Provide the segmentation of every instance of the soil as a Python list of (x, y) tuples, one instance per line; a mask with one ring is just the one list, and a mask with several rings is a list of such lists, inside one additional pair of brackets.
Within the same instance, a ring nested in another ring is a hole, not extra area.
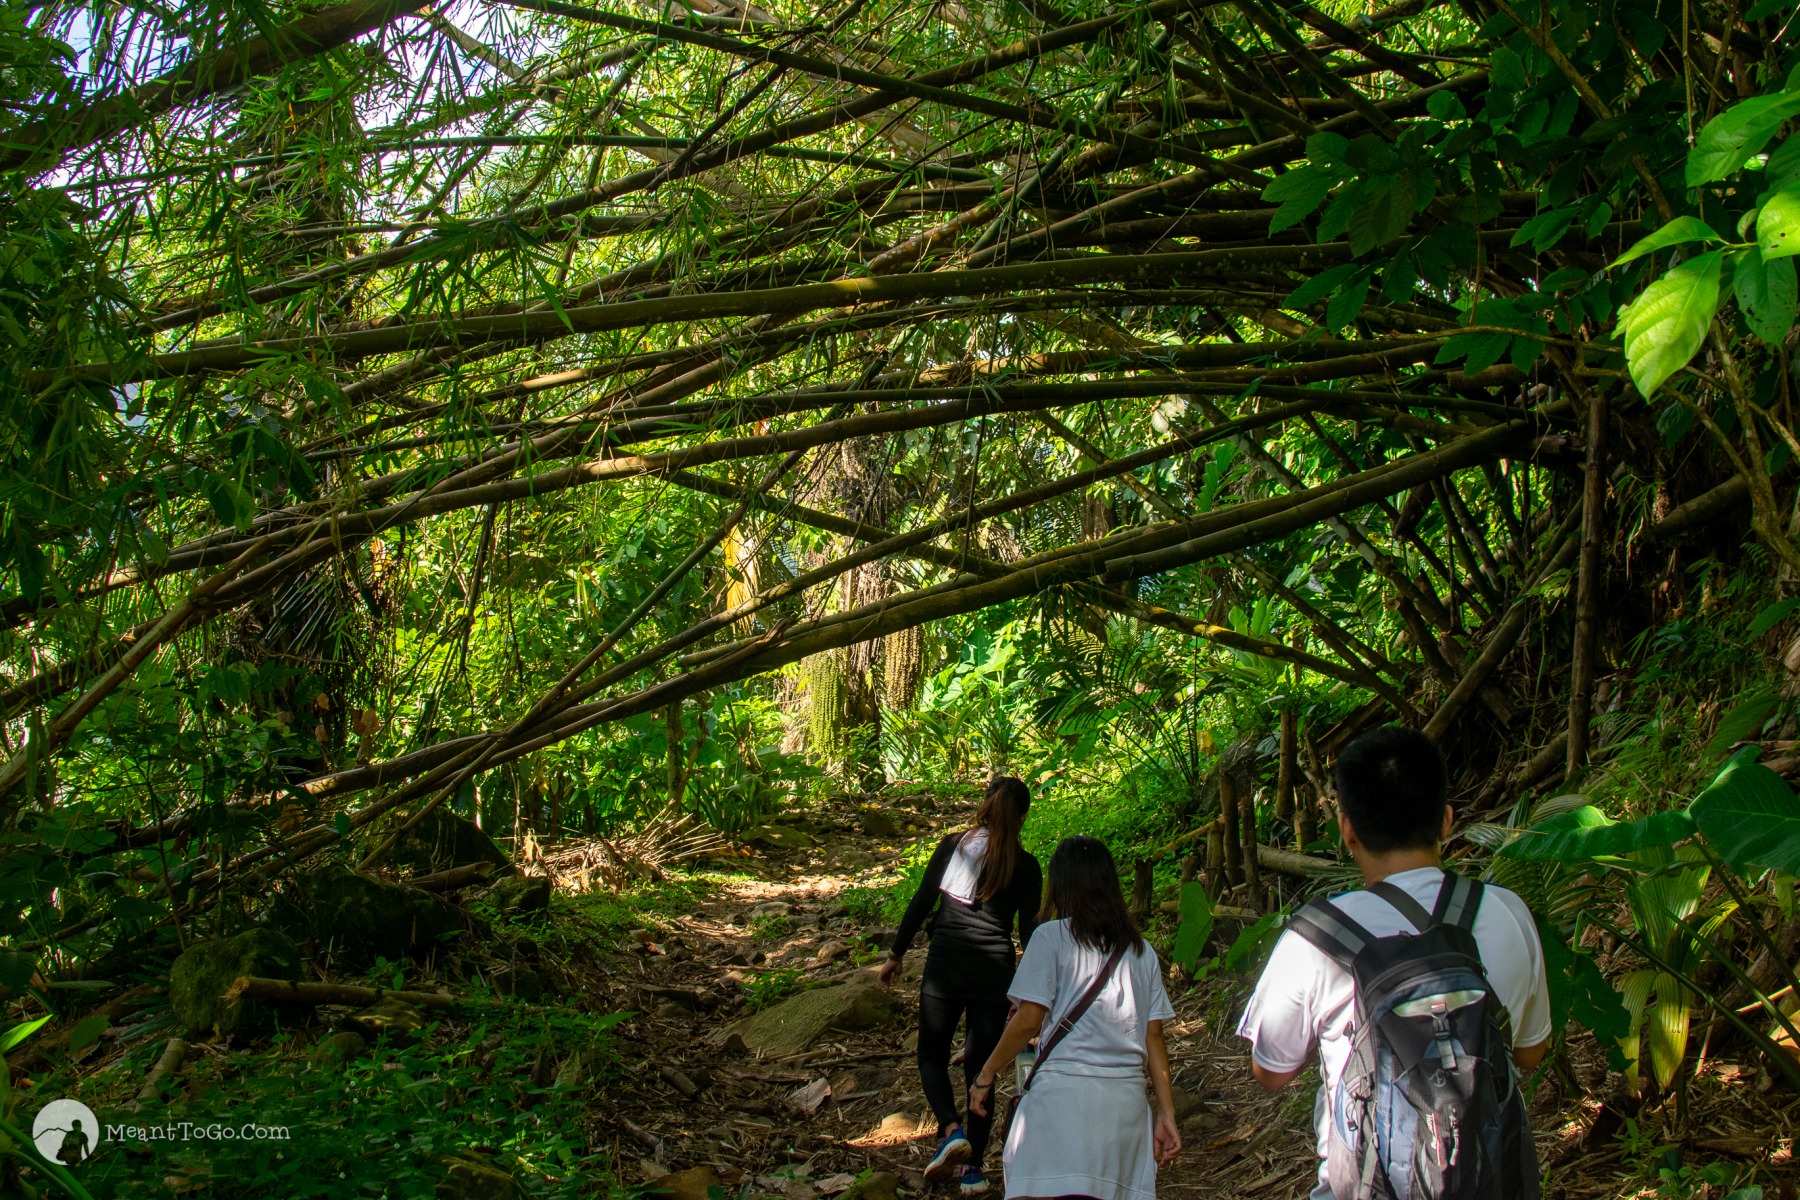
[[(642, 930), (608, 966), (610, 999), (641, 1014), (623, 1027), (628, 1078), (609, 1090), (609, 1109), (599, 1115), (621, 1164), (637, 1163), (640, 1179), (709, 1166), (729, 1192), (807, 1200), (842, 1192), (865, 1170), (891, 1171), (914, 1197), (928, 1192), (920, 1170), (930, 1156), (936, 1127), (922, 1095), (913, 1061), (918, 973), (924, 955), (915, 950), (895, 991), (904, 1016), (865, 1032), (835, 1035), (791, 1057), (756, 1059), (731, 1037), (731, 1026), (747, 1014), (758, 979), (795, 971), (802, 986), (868, 976), (893, 930), (859, 918), (840, 899), (848, 889), (904, 887), (899, 859), (906, 849), (966, 819), (963, 811), (940, 810), (926, 795), (882, 800), (884, 820), (818, 816), (789, 821), (818, 842), (813, 847), (766, 850), (736, 862), (734, 873), (754, 878), (729, 884), (660, 931)], [(1537, 1088), (1532, 1107), (1551, 1200), (1631, 1195), (1697, 1197), (1711, 1194), (1705, 1185), (1658, 1192), (1657, 1165), (1761, 1164), (1776, 1186), (1767, 1196), (1793, 1196), (1793, 1131), (1800, 1126), (1800, 1104), (1753, 1068), (1718, 1058), (1687, 1082), (1685, 1100), (1639, 1110), (1633, 1136), (1625, 1132), (1624, 1105), (1598, 1100), (1619, 1090), (1598, 1046), (1578, 1038)], [(1310, 1124), (1315, 1075), (1310, 1071), (1278, 1096), (1254, 1083), (1234, 1026), (1249, 980), (1227, 977), (1170, 989), (1179, 1016), (1169, 1031), (1184, 1148), (1157, 1185), (1172, 1196), (1286, 1200), (1307, 1196), (1316, 1170)], [(986, 1166), (1000, 1196), (998, 1144)]]

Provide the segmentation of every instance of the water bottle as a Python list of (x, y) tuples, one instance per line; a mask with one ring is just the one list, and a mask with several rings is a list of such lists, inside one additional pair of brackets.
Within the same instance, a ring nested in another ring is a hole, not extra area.
[(1037, 1052), (1033, 1046), (1028, 1045), (1015, 1056), (1015, 1072), (1014, 1095), (1022, 1094), (1036, 1062)]

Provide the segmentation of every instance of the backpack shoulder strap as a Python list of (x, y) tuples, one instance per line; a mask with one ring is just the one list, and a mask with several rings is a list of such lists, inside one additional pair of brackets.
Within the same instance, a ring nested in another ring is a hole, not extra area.
[(1312, 944), (1347, 970), (1365, 947), (1376, 940), (1375, 936), (1347, 915), (1327, 898), (1319, 897), (1306, 904), (1291, 917), (1286, 927)]
[(1472, 931), (1483, 893), (1483, 886), (1480, 882), (1447, 871), (1431, 919), (1432, 923), (1449, 925)]
[(1417, 931), (1423, 932), (1433, 924), (1433, 915), (1411, 895), (1396, 885), (1384, 880), (1370, 885), (1367, 890), (1381, 898), (1412, 923)]

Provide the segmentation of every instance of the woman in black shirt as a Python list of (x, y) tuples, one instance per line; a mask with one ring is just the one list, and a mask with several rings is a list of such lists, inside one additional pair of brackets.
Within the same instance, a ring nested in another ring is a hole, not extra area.
[(1036, 923), (1042, 885), (1040, 864), (1020, 844), (1019, 831), (1030, 804), (1029, 792), (1019, 779), (1002, 776), (991, 780), (972, 828), (941, 839), (901, 922), (887, 962), (878, 971), (882, 985), (890, 985), (921, 926), (931, 933), (921, 987), (918, 1061), (924, 1092), (939, 1122), (940, 1144), (924, 1175), (933, 1184), (957, 1178), (964, 1195), (980, 1194), (989, 1188), (981, 1167), (992, 1124), (991, 1116), (970, 1113), (964, 1122), (949, 1071), (957, 1022), (966, 1016), (965, 1072), (969, 1082), (998, 1042), (1010, 1008), (1007, 995), (1016, 961), (1012, 932), (1016, 921), (1021, 947), (1028, 942)]

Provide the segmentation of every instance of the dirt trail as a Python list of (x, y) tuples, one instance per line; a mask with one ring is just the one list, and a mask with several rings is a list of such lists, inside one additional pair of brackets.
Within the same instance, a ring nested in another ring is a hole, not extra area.
[[(861, 918), (839, 898), (848, 888), (898, 887), (898, 860), (907, 847), (967, 818), (960, 809), (933, 810), (930, 796), (883, 798), (880, 810), (789, 816), (785, 823), (806, 833), (810, 846), (768, 850), (743, 863), (753, 880), (732, 883), (663, 930), (639, 932), (635, 946), (610, 964), (612, 1000), (642, 1014), (622, 1028), (629, 1075), (606, 1098), (618, 1162), (638, 1164), (639, 1179), (683, 1171), (668, 1189), (683, 1200), (704, 1200), (708, 1168), (727, 1191), (810, 1200), (843, 1192), (865, 1170), (893, 1172), (903, 1193), (921, 1197), (928, 1191), (921, 1174), (935, 1131), (914, 1067), (917, 983), (924, 954), (915, 952), (895, 993), (901, 1012), (861, 1033), (828, 1033), (808, 1049), (785, 1057), (754, 1057), (729, 1032), (770, 978), (811, 983), (867, 978), (869, 968), (855, 963), (885, 949), (892, 929)], [(1268, 1200), (1304, 1196), (1311, 1181), (1310, 1091), (1269, 1098), (1249, 1078), (1241, 1048), (1229, 1034), (1236, 1008), (1218, 989), (1176, 989), (1178, 1015), (1170, 1039), (1185, 1147), (1179, 1162), (1163, 1172), (1158, 1187), (1176, 1196), (1229, 1196)], [(987, 1166), (999, 1196), (999, 1148), (993, 1147)]]

